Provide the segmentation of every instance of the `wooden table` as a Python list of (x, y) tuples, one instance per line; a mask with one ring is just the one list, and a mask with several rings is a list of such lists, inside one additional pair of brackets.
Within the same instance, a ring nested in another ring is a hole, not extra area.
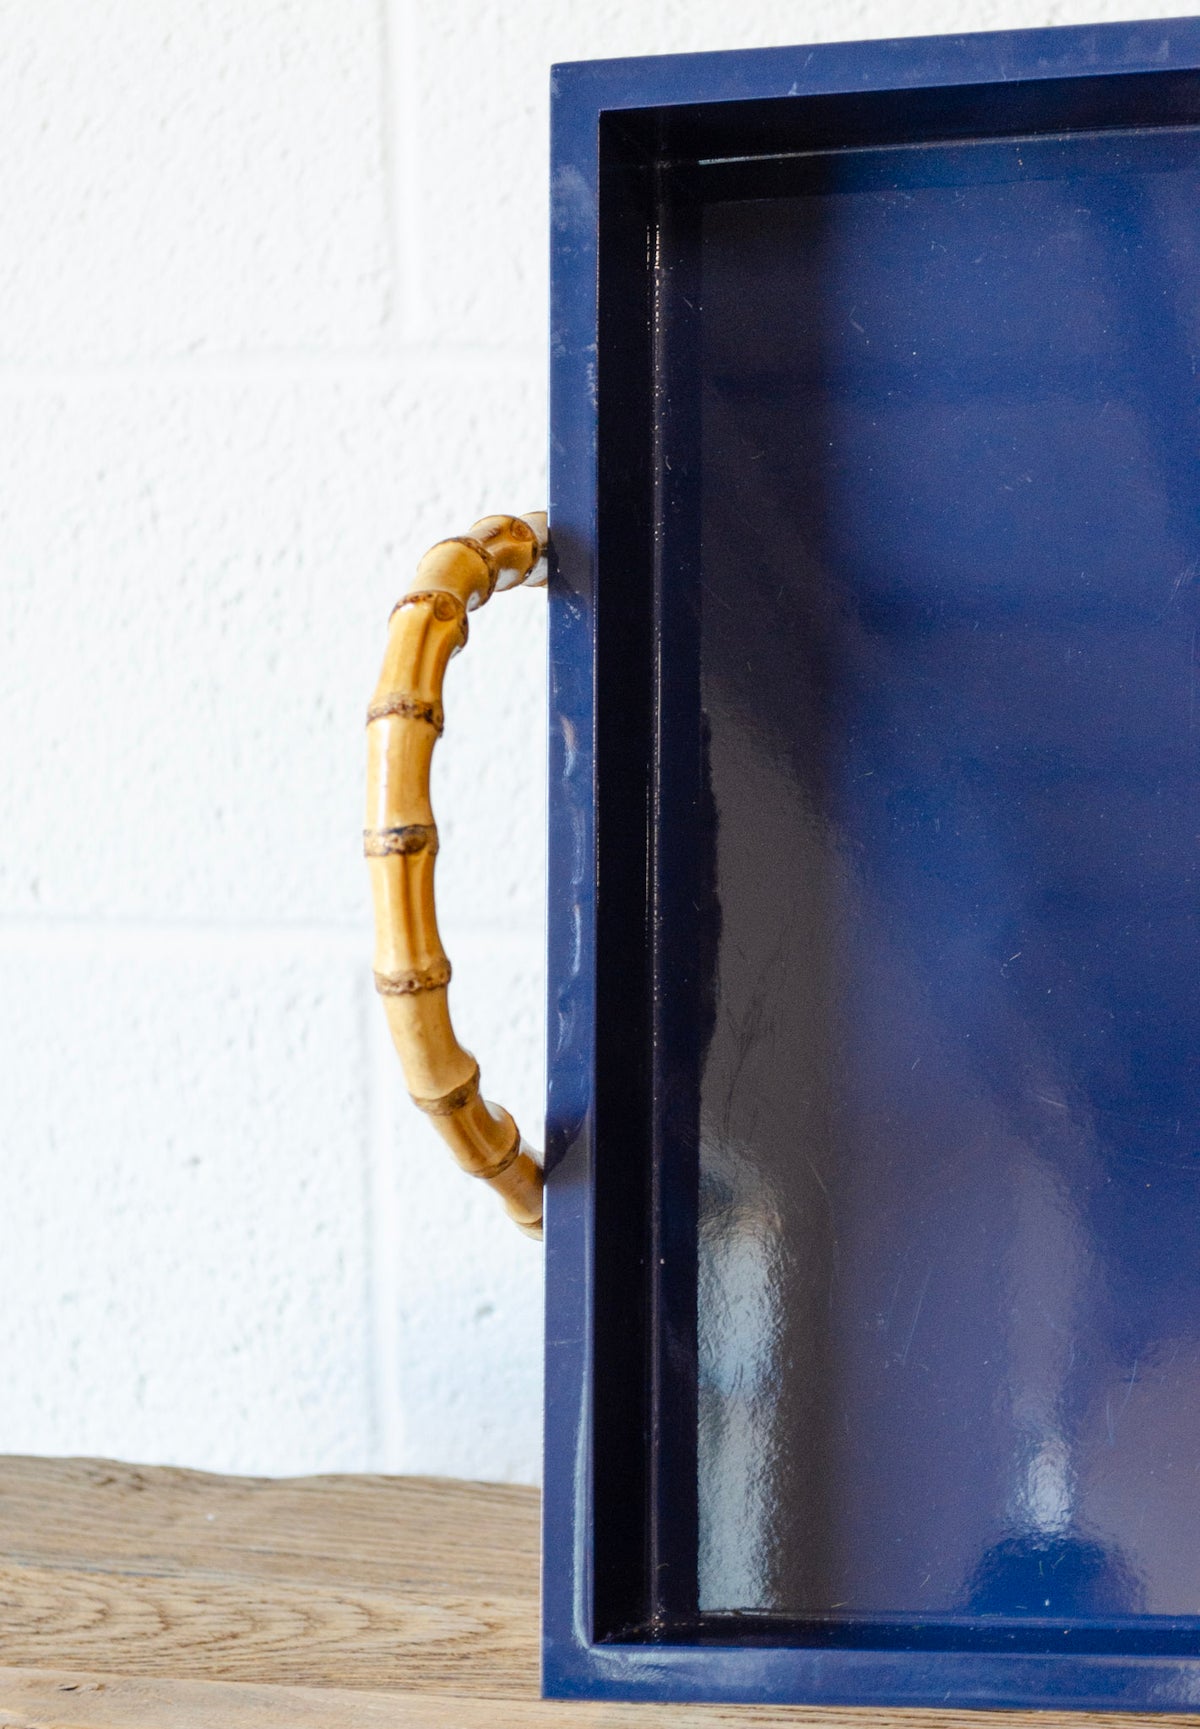
[(741, 1707), (660, 1707), (542, 1702), (537, 1693), (538, 1496), (533, 1490), (437, 1480), (347, 1476), (288, 1481), (236, 1478), (88, 1460), (0, 1459), (0, 1725), (10, 1729), (382, 1729), (483, 1729), (629, 1729), (638, 1724), (686, 1729), (838, 1722), (845, 1726), (996, 1724), (1146, 1725), (1146, 1718), (807, 1711)]

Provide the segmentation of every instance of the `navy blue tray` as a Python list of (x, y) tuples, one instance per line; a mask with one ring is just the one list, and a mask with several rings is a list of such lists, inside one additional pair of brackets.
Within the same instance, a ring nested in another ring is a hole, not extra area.
[(1200, 690), (1200, 22), (1187, 21), (563, 66), (554, 75), (552, 752), (545, 1617), (545, 1691), (603, 1697), (1183, 1710), (1200, 1706)]

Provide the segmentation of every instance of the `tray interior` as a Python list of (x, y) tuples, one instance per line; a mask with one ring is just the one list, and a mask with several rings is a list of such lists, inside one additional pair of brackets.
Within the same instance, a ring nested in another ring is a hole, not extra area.
[[(1103, 1626), (1129, 1649), (1193, 1648), (1200, 1615), (1200, 929), (1197, 917), (1200, 569), (1200, 133), (1164, 82), (1108, 79), (1101, 94), (1025, 87), (1020, 110), (972, 124), (969, 94), (925, 112), (859, 108), (827, 130), (776, 114), (741, 136), (681, 115), (640, 145), (659, 252), (647, 304), (655, 431), (645, 509), (656, 547), (651, 956), (657, 1326), (666, 1340), (653, 1381), (658, 1447), (648, 1486), (669, 1612), (701, 1637), (764, 1637), (996, 1639), (1047, 1647)], [(610, 159), (633, 160), (629, 121)]]

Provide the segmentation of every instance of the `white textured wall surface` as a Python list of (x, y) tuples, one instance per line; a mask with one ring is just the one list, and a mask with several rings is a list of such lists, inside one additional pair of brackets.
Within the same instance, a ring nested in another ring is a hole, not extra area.
[[(548, 66), (563, 59), (1174, 14), (1181, 5), (1011, 0), (427, 0), (0, 0), (0, 1160), (0, 1451), (85, 1452), (261, 1473), (383, 1468), (535, 1481), (539, 1472), (541, 1252), (511, 1229), (406, 1104), (373, 992), (361, 829), (362, 719), (392, 601), (421, 549), (487, 510), (536, 508), (544, 499)], [(519, 593), (481, 614), (452, 676), (435, 790), (443, 836), (439, 883), (460, 1032), (483, 1059), (488, 1089), (537, 1134), (542, 1082), (544, 600)]]

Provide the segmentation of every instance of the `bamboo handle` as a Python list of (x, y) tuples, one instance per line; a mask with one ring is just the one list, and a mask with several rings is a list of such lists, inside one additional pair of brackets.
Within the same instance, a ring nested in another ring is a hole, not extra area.
[(500, 1195), (511, 1218), (530, 1236), (542, 1236), (543, 1178), (540, 1164), (507, 1111), (482, 1099), (476, 1060), (456, 1041), (446, 1000), (451, 971), (437, 928), (433, 868), (439, 843), (429, 797), (432, 750), (443, 729), (443, 682), (447, 664), (468, 640), (468, 614), (501, 589), (545, 582), (546, 516), (537, 512), (527, 517), (491, 516), (476, 522), (468, 535), (439, 542), (420, 561), (413, 581), (391, 614), (384, 664), (368, 710), (367, 825), (363, 835), (375, 909), (375, 978), (413, 1102), (430, 1117), (463, 1169), (489, 1183)]

